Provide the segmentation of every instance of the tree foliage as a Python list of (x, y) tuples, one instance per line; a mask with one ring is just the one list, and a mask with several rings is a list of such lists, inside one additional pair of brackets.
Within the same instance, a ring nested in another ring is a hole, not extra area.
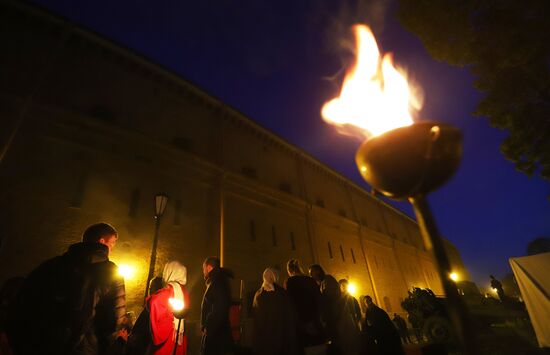
[(435, 59), (459, 66), (467, 66), (476, 78), (475, 85), (484, 95), (474, 114), (488, 118), (492, 126), (506, 130), (509, 134), (501, 146), (502, 153), (516, 164), (517, 169), (530, 175), (538, 173), (545, 179), (550, 180), (550, 0), (399, 0), (398, 18), (402, 25), (420, 38), (428, 51)]

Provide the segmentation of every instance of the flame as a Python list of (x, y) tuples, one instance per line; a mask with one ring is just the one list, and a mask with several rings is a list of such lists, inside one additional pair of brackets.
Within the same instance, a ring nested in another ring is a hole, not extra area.
[(405, 76), (394, 67), (391, 54), (386, 54), (381, 58), (376, 39), (367, 25), (354, 25), (353, 29), (356, 40), (356, 50), (357, 54), (355, 65), (347, 72), (339, 97), (332, 99), (323, 106), (321, 114), (326, 121), (339, 127), (350, 125), (359, 128), (366, 137), (376, 136), (388, 131), (399, 127), (411, 125), (413, 121), (410, 111), (419, 109), (421, 105), (420, 98), (414, 96)]

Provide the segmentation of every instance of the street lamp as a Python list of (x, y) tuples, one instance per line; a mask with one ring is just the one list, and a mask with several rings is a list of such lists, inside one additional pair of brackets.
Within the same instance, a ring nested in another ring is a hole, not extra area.
[(159, 234), (161, 218), (165, 210), (168, 200), (168, 196), (164, 194), (157, 194), (155, 197), (155, 231), (152, 248), (149, 266), (149, 270), (146, 283), (145, 284), (146, 286), (144, 300), (148, 294), (148, 286), (150, 282), (154, 275), (155, 266), (156, 260), (156, 254)]
[(163, 214), (167, 204), (168, 200), (168, 196), (164, 194), (159, 194), (155, 196), (155, 218), (160, 218)]
[(135, 272), (135, 267), (129, 264), (122, 264), (118, 265), (118, 274), (124, 278), (126, 280), (124, 281), (129, 280), (134, 278)]
[(457, 282), (459, 281), (459, 277), (457, 273), (455, 272), (451, 272), (449, 276), (452, 281)]
[(355, 297), (357, 293), (357, 286), (353, 283), (348, 283), (347, 289), (346, 289), (347, 291), (350, 295)]

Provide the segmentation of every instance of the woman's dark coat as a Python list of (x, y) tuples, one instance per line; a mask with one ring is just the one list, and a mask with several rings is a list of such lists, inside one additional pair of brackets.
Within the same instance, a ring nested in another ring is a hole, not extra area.
[(255, 294), (253, 305), (254, 324), (253, 339), (253, 345), (254, 353), (260, 355), (283, 355), (292, 354), (294, 348), (295, 330), (290, 300), (285, 290), (279, 286), (275, 284), (275, 291), (267, 291), (261, 288)]

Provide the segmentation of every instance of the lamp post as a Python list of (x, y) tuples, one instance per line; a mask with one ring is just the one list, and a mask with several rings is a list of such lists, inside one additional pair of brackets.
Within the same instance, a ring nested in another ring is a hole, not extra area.
[(161, 218), (165, 210), (168, 200), (168, 196), (164, 194), (157, 194), (155, 197), (155, 231), (152, 248), (147, 279), (146, 281), (144, 299), (147, 299), (149, 283), (153, 277), (155, 268), (157, 247), (159, 234)]

